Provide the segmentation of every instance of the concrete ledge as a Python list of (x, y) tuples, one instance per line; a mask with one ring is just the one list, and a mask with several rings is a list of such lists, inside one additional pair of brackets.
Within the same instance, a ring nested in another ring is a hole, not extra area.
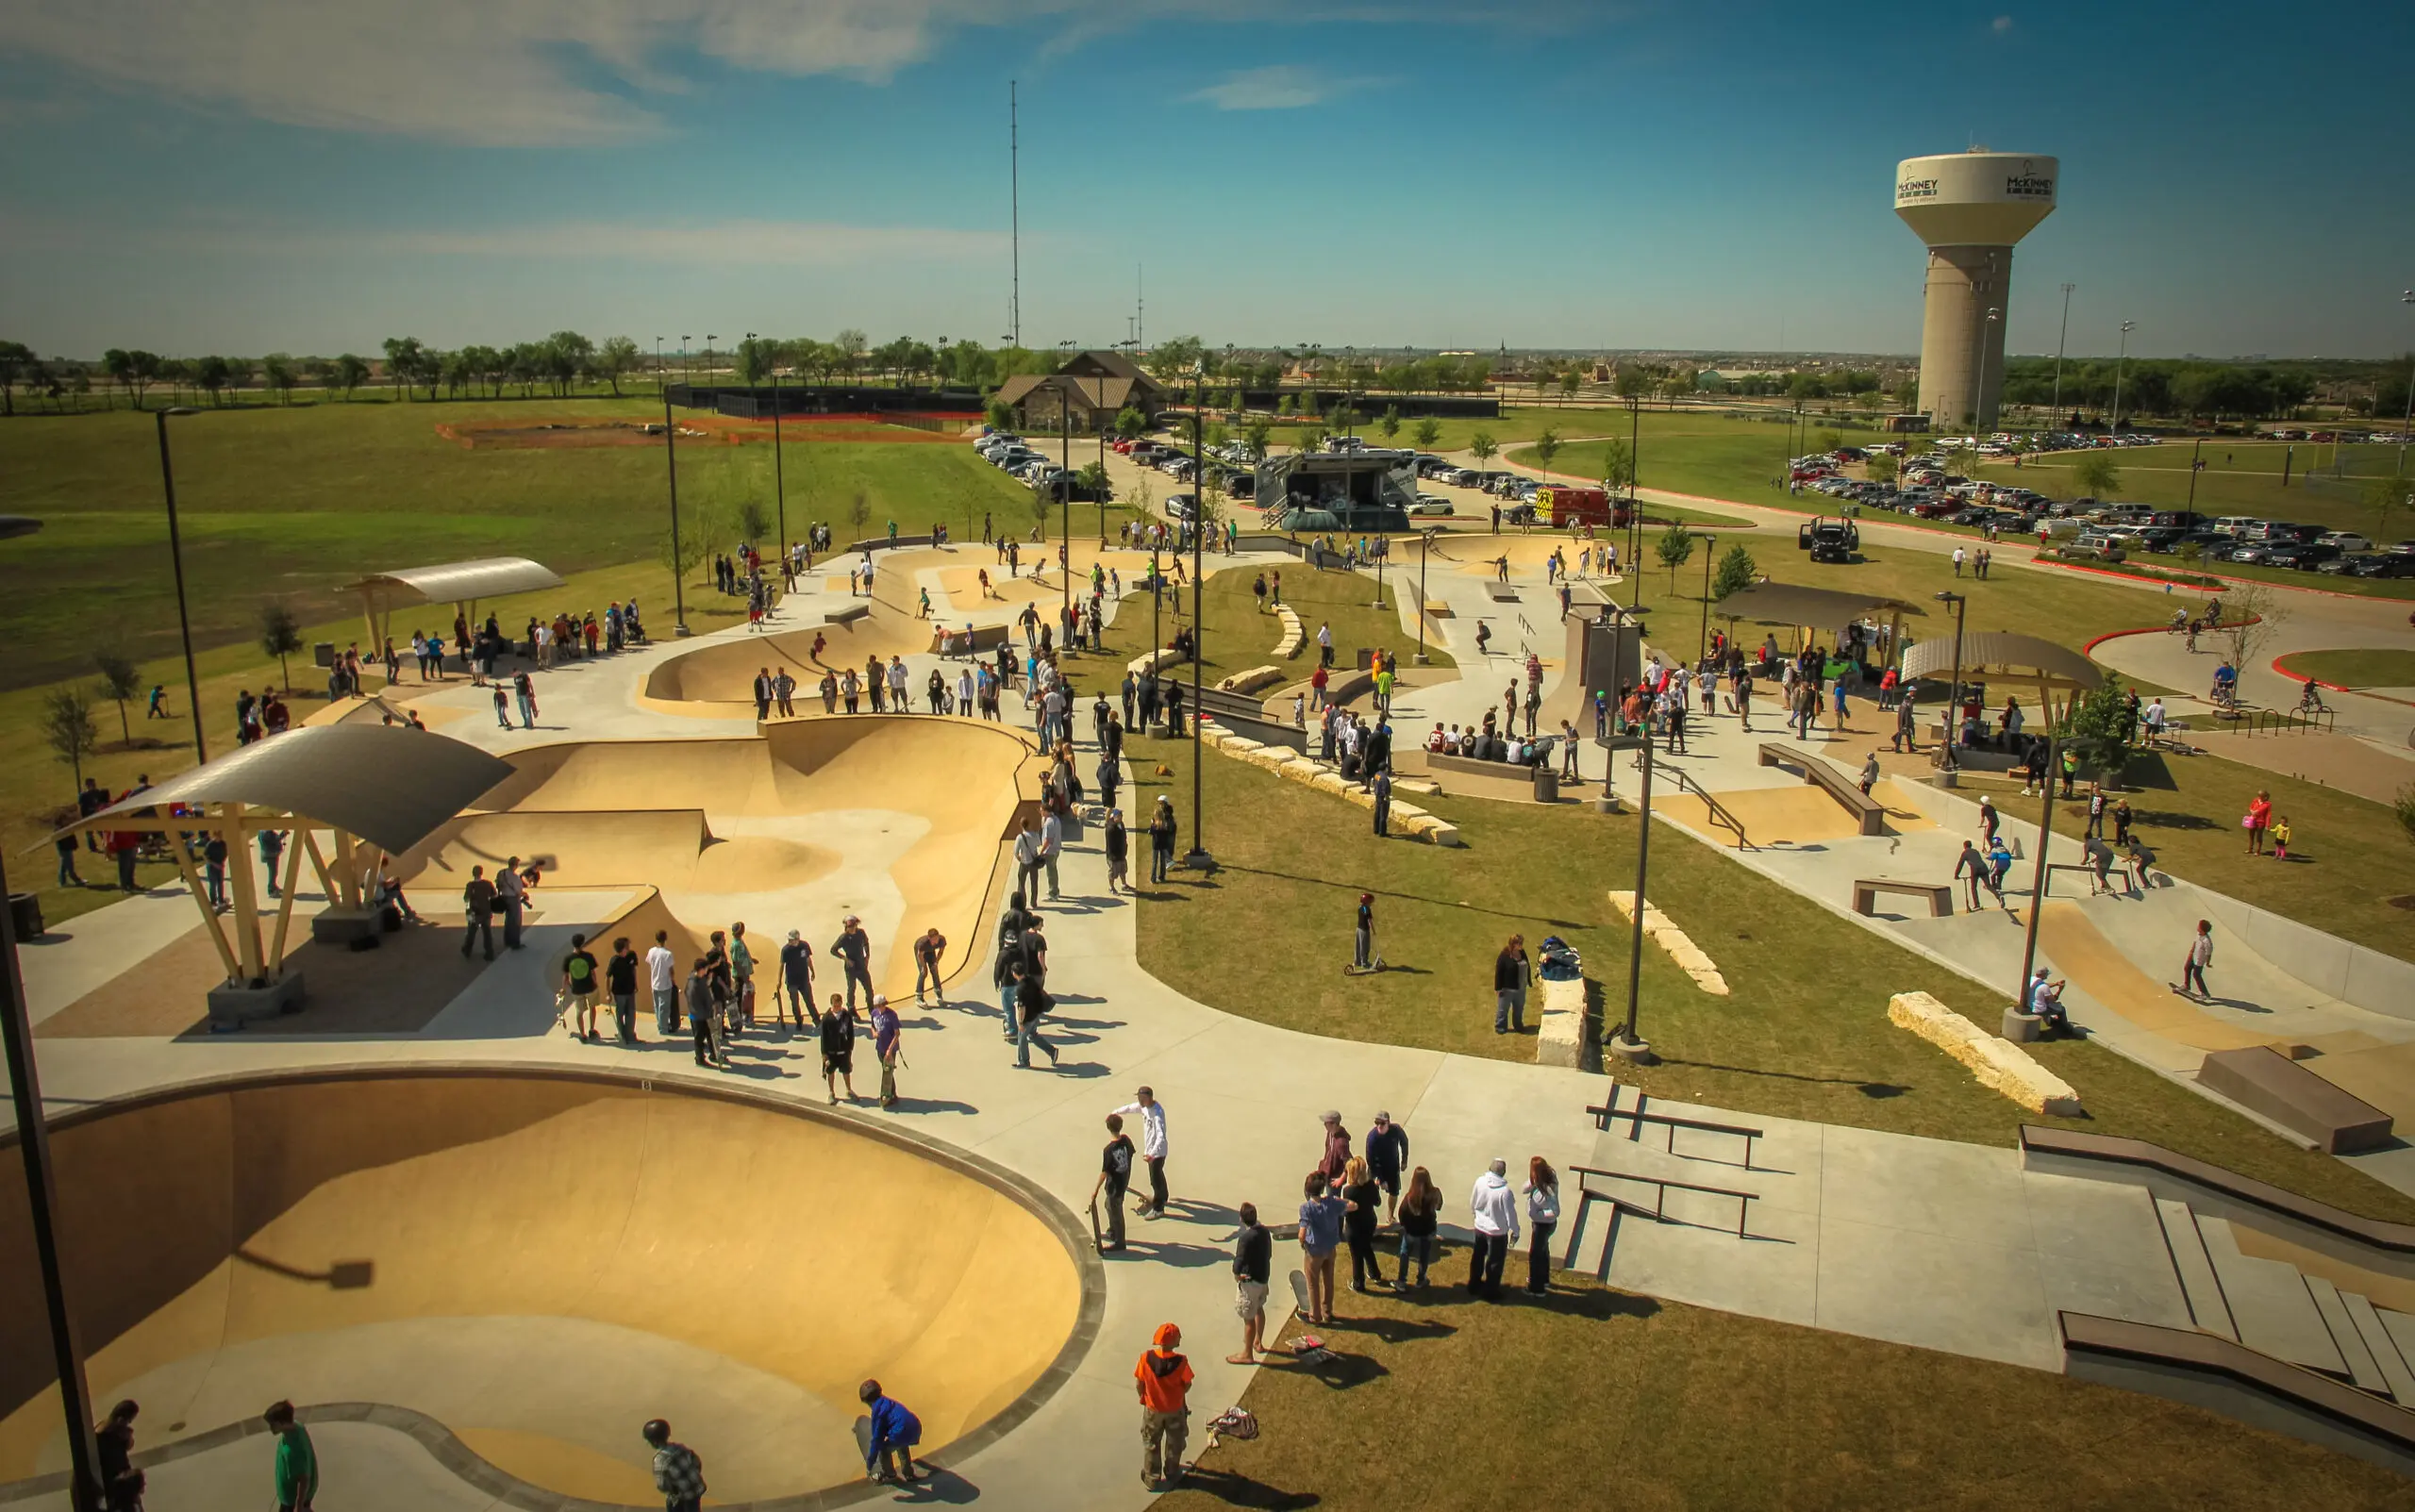
[(259, 987), (228, 983), (208, 989), (206, 1000), (208, 1015), (214, 1022), (250, 1022), (299, 1012), (307, 995), (302, 972), (295, 969)]
[(2213, 1091), (2315, 1140), (2321, 1150), (2335, 1155), (2358, 1153), (2387, 1144), (2391, 1139), (2392, 1118), (2294, 1061), (2267, 1047), (2257, 1046), (2208, 1054), (2200, 1067), (2198, 1082)]
[(1299, 656), (1305, 640), (1304, 627), (1297, 614), (1287, 606), (1277, 606), (1275, 611), (1284, 628), (1274, 651), (1275, 656), (1289, 659)]
[(2076, 1092), (2015, 1045), (1987, 1034), (1925, 992), (1897, 993), (1890, 998), (1889, 1020), (1926, 1039), (1970, 1069), (1977, 1081), (2029, 1110), (2057, 1117), (2077, 1117), (2084, 1111)]
[[(1646, 937), (1664, 951), (1680, 970), (1684, 971), (1700, 989), (1714, 995), (1729, 995), (1729, 988), (1713, 961), (1657, 907), (1645, 902), (1643, 926)], [(1624, 918), (1633, 919), (1634, 892), (1612, 889), (1607, 896)]]
[[(1340, 796), (1358, 807), (1373, 810), (1374, 793), (1367, 788), (1347, 782), (1337, 771), (1280, 745), (1265, 745), (1219, 728), (1212, 720), (1203, 725), (1202, 743), (1226, 755), (1327, 793)], [(1416, 806), (1396, 802), (1391, 806), (1391, 822), (1392, 833), (1441, 846), (1456, 847), (1460, 843), (1456, 827)]]
[(1271, 665), (1258, 667), (1223, 678), (1215, 685), (1219, 690), (1240, 693), (1250, 692), (1284, 680), (1287, 674), (1282, 669)]
[(1594, 1030), (1591, 1021), (1585, 982), (1581, 979), (1541, 981), (1541, 1002), (1536, 1046), (1537, 1064), (1591, 1071), (1599, 1067)]

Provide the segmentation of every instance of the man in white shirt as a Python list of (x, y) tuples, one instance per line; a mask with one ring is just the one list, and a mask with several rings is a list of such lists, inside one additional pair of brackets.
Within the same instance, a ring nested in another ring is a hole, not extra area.
[(1507, 1179), (1506, 1161), (1496, 1158), (1475, 1183), (1471, 1197), (1471, 1223), (1474, 1238), (1468, 1286), (1472, 1297), (1490, 1298), (1497, 1296), (1508, 1248), (1517, 1241), (1520, 1232), (1516, 1199)]
[(680, 1028), (675, 957), (667, 945), (667, 931), (658, 931), (655, 943), (645, 956), (658, 1033), (667, 1038), (676, 1034)]
[(1320, 659), (1323, 666), (1329, 668), (1333, 665), (1333, 639), (1328, 623), (1321, 623), (1316, 638), (1320, 652)]
[(1046, 814), (1041, 825), (1040, 844), (1040, 860), (1046, 872), (1049, 901), (1059, 901), (1058, 860), (1061, 854), (1063, 830), (1060, 817), (1052, 811)]
[(1120, 1115), (1141, 1117), (1143, 1124), (1141, 1153), (1148, 1171), (1151, 1188), (1150, 1199), (1135, 1210), (1145, 1218), (1161, 1218), (1169, 1196), (1164, 1169), (1168, 1147), (1166, 1116), (1162, 1104), (1157, 1101), (1151, 1087), (1143, 1086), (1137, 1088), (1136, 1101), (1112, 1111)]

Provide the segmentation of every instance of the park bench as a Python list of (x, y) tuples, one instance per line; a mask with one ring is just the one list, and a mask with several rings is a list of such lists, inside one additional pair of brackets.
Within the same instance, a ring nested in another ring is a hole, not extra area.
[(2201, 1085), (2237, 1104), (2315, 1140), (2320, 1148), (2330, 1154), (2350, 1154), (2384, 1146), (2391, 1140), (2392, 1117), (2269, 1047), (2257, 1046), (2207, 1054), (2197, 1075)]
[(1883, 878), (1865, 878), (1855, 881), (1853, 905), (1855, 913), (1866, 916), (1874, 915), (1877, 895), (1882, 892), (1924, 896), (1929, 900), (1932, 917), (1948, 917), (1954, 913), (1952, 884)]
[(1811, 756), (1778, 743), (1769, 742), (1757, 746), (1759, 766), (1790, 765), (1803, 772), (1807, 783), (1819, 787), (1857, 819), (1861, 835), (1875, 836), (1884, 833), (1885, 807), (1860, 791), (1857, 784), (1828, 763)]

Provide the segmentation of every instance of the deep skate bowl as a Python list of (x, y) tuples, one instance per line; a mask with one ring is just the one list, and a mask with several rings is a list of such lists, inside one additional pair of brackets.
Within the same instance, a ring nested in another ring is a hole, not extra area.
[[(62, 1234), (95, 1397), (140, 1401), (146, 1449), (254, 1418), (267, 1402), (386, 1404), (426, 1420), (418, 1436), (439, 1460), (501, 1496), (500, 1477), (604, 1504), (658, 1505), (637, 1426), (661, 1415), (705, 1456), (716, 1504), (778, 1503), (861, 1478), (852, 1431), (859, 1381), (875, 1376), (922, 1417), (925, 1454), (961, 1457), (1009, 1430), (1046, 1399), (1088, 1345), (1104, 1294), (1098, 1264), (1074, 1215), (1022, 1179), (908, 1135), (742, 1089), (687, 1089), (575, 1072), (365, 1069), (223, 1081), (81, 1111), (54, 1125)], [(0, 1484), (60, 1470), (66, 1463), (21, 1179), (13, 1152), (0, 1183), (0, 1271), (13, 1303), (0, 1317)]]
[(824, 989), (840, 984), (824, 953), (846, 913), (859, 914), (875, 946), (874, 978), (887, 991), (911, 990), (914, 968), (904, 939), (936, 925), (952, 944), (946, 969), (958, 973), (977, 958), (987, 933), (983, 911), (1025, 794), (1025, 772), (1037, 758), (1025, 740), (1004, 726), (954, 718), (869, 716), (785, 723), (742, 739), (566, 743), (508, 754), (515, 773), (397, 862), (397, 873), (428, 902), (458, 895), (474, 864), (492, 871), (513, 855), (541, 866), (549, 886), (658, 888), (670, 915), (695, 939), (742, 921), (765, 971), (789, 928), (806, 930)]

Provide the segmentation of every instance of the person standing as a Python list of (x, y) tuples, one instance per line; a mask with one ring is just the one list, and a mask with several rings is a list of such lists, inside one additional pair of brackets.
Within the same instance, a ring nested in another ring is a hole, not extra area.
[(1384, 1221), (1387, 1224), (1393, 1222), (1403, 1172), (1407, 1168), (1408, 1141), (1405, 1129), (1391, 1121), (1388, 1111), (1378, 1111), (1362, 1146), (1371, 1176), (1385, 1192), (1387, 1211)]
[(678, 1032), (680, 1015), (675, 968), (675, 956), (667, 945), (667, 930), (658, 930), (654, 945), (644, 956), (658, 1034), (667, 1038)]
[(1491, 1300), (1497, 1296), (1508, 1248), (1517, 1241), (1520, 1231), (1516, 1198), (1506, 1177), (1506, 1161), (1496, 1157), (1475, 1182), (1471, 1196), (1471, 1221), (1474, 1238), (1467, 1287), (1472, 1297)]
[(720, 1066), (725, 1069), (727, 1064), (725, 1054), (715, 1040), (717, 1021), (708, 963), (704, 957), (696, 957), (685, 986), (686, 1006), (691, 1031), (695, 1063), (700, 1066)]
[(1058, 863), (1063, 844), (1063, 826), (1059, 816), (1053, 807), (1046, 812), (1041, 823), (1038, 860), (1045, 870), (1049, 901), (1060, 901)]
[(465, 959), (469, 957), (475, 945), (483, 940), (485, 960), (491, 962), (494, 958), (492, 918), (497, 892), (495, 886), (485, 878), (483, 866), (474, 866), (471, 880), (464, 888), (465, 929), (461, 953)]
[(147, 1477), (130, 1464), (134, 1449), (134, 1423), (141, 1410), (137, 1403), (129, 1399), (116, 1403), (106, 1421), (93, 1430), (103, 1512), (141, 1512)]
[(892, 1110), (898, 1104), (894, 1071), (902, 1059), (902, 1027), (899, 1017), (885, 995), (875, 995), (872, 1001), (870, 1019), (875, 1052), (880, 1067), (880, 1107)]
[(940, 966), (948, 942), (935, 925), (915, 940), (913, 950), (917, 972), (915, 989), (918, 1005), (924, 1003), (924, 989), (926, 980), (930, 991), (938, 996), (938, 1006), (946, 1007)]
[(858, 1421), (855, 1427), (858, 1444), (865, 1456), (868, 1479), (876, 1483), (912, 1485), (920, 1479), (915, 1472), (911, 1451), (919, 1445), (923, 1428), (917, 1417), (900, 1403), (886, 1395), (878, 1381), (868, 1379), (859, 1386), (858, 1396), (869, 1415)]
[(1178, 1326), (1169, 1321), (1156, 1328), (1151, 1348), (1143, 1353), (1134, 1371), (1141, 1411), (1142, 1483), (1150, 1491), (1168, 1489), (1182, 1479), (1189, 1416), (1187, 1394), (1194, 1376), (1187, 1358), (1177, 1350), (1182, 1335)]
[(1540, 1154), (1530, 1158), (1529, 1180), (1524, 1189), (1530, 1236), (1529, 1263), (1526, 1289), (1531, 1296), (1546, 1295), (1551, 1266), (1550, 1241), (1560, 1216), (1557, 1173)]
[(2259, 789), (2248, 806), (2242, 824), (2247, 834), (2247, 852), (2252, 855), (2261, 855), (2272, 820), (2273, 806), (2268, 789)]
[(666, 1512), (699, 1512), (708, 1487), (700, 1457), (692, 1449), (671, 1438), (668, 1421), (658, 1419), (646, 1422), (641, 1431), (644, 1441), (655, 1450), (650, 1469), (657, 1490), (663, 1496)]
[(2211, 995), (2205, 973), (2212, 959), (2213, 950), (2210, 921), (2200, 919), (2188, 950), (2180, 990), (2184, 996), (2192, 995), (2200, 999), (2209, 999)]
[(851, 1105), (858, 1099), (852, 1087), (852, 1058), (857, 1028), (857, 1021), (852, 1003), (841, 1004), (838, 994), (833, 992), (830, 1008), (823, 1017), (820, 1026), (820, 1042), (822, 1065), (829, 1105), (836, 1105), (838, 1099), (837, 1086), (843, 1079)]
[(504, 943), (507, 948), (515, 950), (523, 948), (522, 935), (526, 899), (525, 878), (520, 870), (520, 859), (516, 855), (508, 857), (506, 866), (497, 872), (494, 885), (496, 893), (504, 905)]
[(1388, 773), (1379, 771), (1375, 773), (1371, 789), (1373, 796), (1373, 833), (1379, 838), (1388, 838), (1392, 789), (1391, 776)]
[(1331, 1323), (1336, 1251), (1341, 1247), (1344, 1202), (1331, 1193), (1324, 1171), (1312, 1171), (1304, 1179), (1303, 1201), (1298, 1210), (1297, 1238), (1301, 1248), (1308, 1314), (1304, 1321), (1311, 1325)]
[(1421, 1166), (1412, 1170), (1398, 1209), (1400, 1235), (1398, 1249), (1399, 1271), (1393, 1289), (1407, 1292), (1410, 1261), (1413, 1255), (1417, 1266), (1417, 1286), (1422, 1289), (1426, 1284), (1429, 1266), (1434, 1257), (1439, 1213), (1443, 1202), (1427, 1170)]
[(1531, 964), (1524, 948), (1522, 935), (1513, 935), (1496, 959), (1494, 989), (1496, 996), (1495, 1034), (1524, 1033), (1523, 1013), (1531, 974)]
[(1372, 1174), (1364, 1157), (1352, 1157), (1344, 1165), (1340, 1194), (1344, 1204), (1344, 1230), (1353, 1263), (1353, 1291), (1363, 1294), (1369, 1290), (1369, 1281), (1381, 1282), (1383, 1273), (1374, 1247), (1380, 1216), (1382, 1189)]
[(599, 984), (597, 963), (591, 954), (585, 949), (587, 937), (581, 933), (572, 936), (572, 950), (565, 958), (561, 977), (561, 989), (575, 1014), (574, 1036), (591, 1043), (597, 1038), (595, 1017)]
[(607, 967), (607, 983), (613, 1010), (618, 1039), (625, 1046), (637, 1044), (636, 997), (640, 962), (627, 937), (617, 937), (612, 943), (612, 954)]
[(869, 940), (858, 916), (850, 914), (844, 919), (841, 931), (830, 947), (830, 954), (842, 964), (847, 1005), (852, 1010), (855, 1005), (857, 990), (859, 984), (868, 1003), (874, 990), (868, 972)]
[(733, 1038), (736, 1026), (741, 1023), (750, 1030), (754, 1027), (756, 1011), (755, 963), (751, 949), (745, 939), (745, 924), (741, 922), (733, 922), (728, 951), (732, 982), (731, 1013)]
[(1158, 884), (1164, 884), (1174, 856), (1178, 828), (1171, 799), (1161, 793), (1149, 825), (1152, 854), (1152, 882)]
[[(1110, 895), (1130, 890), (1128, 879), (1128, 857), (1129, 839), (1121, 809), (1110, 806), (1103, 833), (1103, 847), (1107, 862)], [(1115, 770), (1111, 764), (1103, 762), (1101, 769), (1103, 787)]]
[(1988, 861), (1973, 841), (1966, 839), (1953, 874), (1955, 878), (1964, 881), (1966, 893), (1965, 912), (1978, 910), (1980, 889), (1987, 880)]
[(1132, 1140), (1123, 1132), (1124, 1121), (1120, 1115), (1108, 1114), (1105, 1121), (1109, 1137), (1102, 1154), (1102, 1166), (1090, 1198), (1095, 1215), (1097, 1203), (1103, 1194), (1107, 1200), (1105, 1232), (1100, 1253), (1120, 1252), (1125, 1248), (1126, 1238), (1124, 1198), (1129, 1187), (1135, 1155)]
[(266, 1427), (277, 1439), (273, 1468), (273, 1485), (278, 1512), (310, 1512), (320, 1485), (320, 1470), (311, 1438), (298, 1422), (292, 1403), (281, 1400), (268, 1407), (262, 1417)]
[(779, 953), (774, 992), (776, 1019), (786, 1029), (792, 1017), (794, 1032), (802, 1032), (809, 1026), (818, 1027), (813, 990), (812, 951), (799, 930), (791, 929)]
[(1037, 821), (1027, 814), (1015, 839), (1014, 855), (1017, 870), (1016, 890), (1026, 899), (1028, 906), (1035, 907), (1039, 900), (1038, 884), (1041, 868), (1042, 840)]
[(1356, 909), (1354, 931), (1354, 970), (1363, 972), (1373, 970), (1374, 961), (1374, 942), (1373, 894), (1362, 892)]
[(1149, 1174), (1151, 1189), (1150, 1200), (1137, 1209), (1144, 1218), (1162, 1218), (1169, 1194), (1164, 1169), (1168, 1152), (1167, 1118), (1163, 1105), (1157, 1099), (1151, 1087), (1142, 1086), (1136, 1089), (1135, 1101), (1113, 1110), (1121, 1115), (1139, 1115), (1142, 1122), (1141, 1155)]

